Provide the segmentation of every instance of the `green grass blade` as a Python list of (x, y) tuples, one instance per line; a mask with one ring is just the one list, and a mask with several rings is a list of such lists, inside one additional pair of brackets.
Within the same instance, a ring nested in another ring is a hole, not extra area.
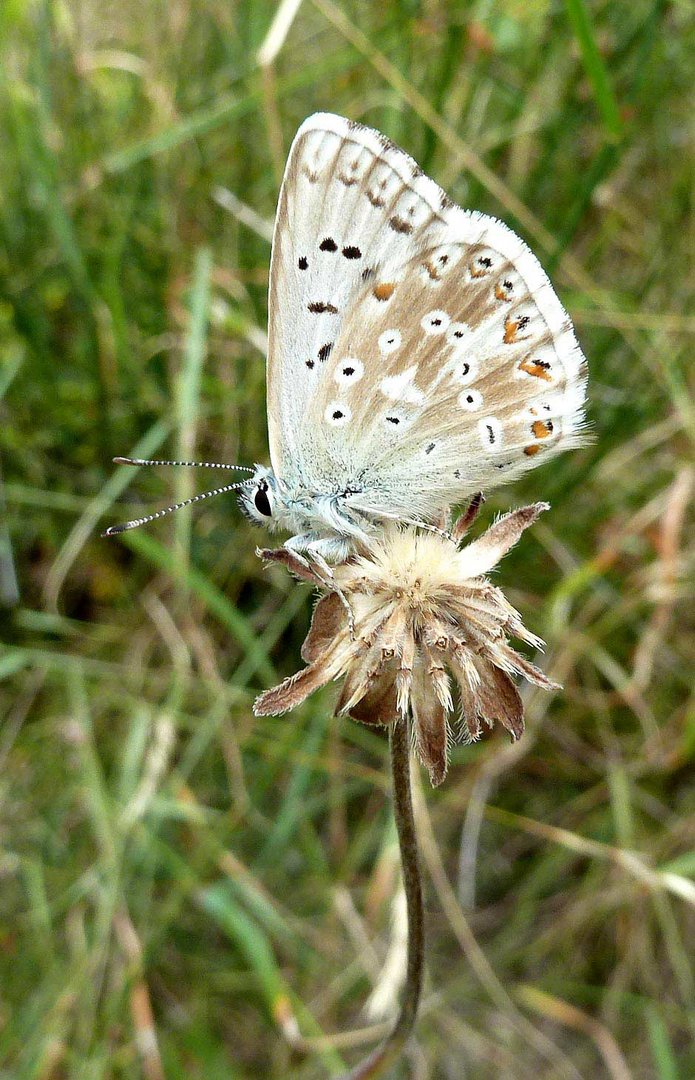
[(679, 1080), (679, 1072), (669, 1036), (668, 1029), (657, 1007), (653, 1005), (645, 1008), (645, 1016), (656, 1076), (660, 1080)]
[(616, 142), (622, 138), (623, 126), (618, 105), (607, 68), (601, 55), (593, 25), (585, 0), (564, 0), (570, 22), (580, 49), (585, 70), (591, 86), (609, 140)]

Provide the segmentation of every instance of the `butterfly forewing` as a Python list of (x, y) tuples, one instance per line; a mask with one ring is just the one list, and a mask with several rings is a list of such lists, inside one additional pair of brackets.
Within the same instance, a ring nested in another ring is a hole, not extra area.
[(455, 207), (437, 185), (421, 173), (412, 159), (375, 131), (323, 113), (306, 120), (293, 143), (280, 198), (271, 272), (268, 402), (272, 460), (278, 477), (316, 491), (351, 491), (371, 511), (424, 518), (475, 491), (499, 484), (576, 442), (583, 423), (584, 363), (568, 318), (538, 261), (517, 235), (495, 219)]

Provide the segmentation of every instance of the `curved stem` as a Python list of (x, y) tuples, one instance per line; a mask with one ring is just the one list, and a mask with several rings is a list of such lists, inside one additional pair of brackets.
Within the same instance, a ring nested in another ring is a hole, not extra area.
[(344, 1076), (342, 1080), (371, 1080), (384, 1075), (385, 1071), (398, 1060), (414, 1026), (422, 988), (424, 964), (424, 923), (422, 889), (412, 804), (410, 777), (410, 745), (409, 722), (404, 718), (396, 721), (391, 727), (390, 742), (394, 813), (399, 843), (408, 921), (407, 971), (399, 1015), (389, 1036), (371, 1055)]

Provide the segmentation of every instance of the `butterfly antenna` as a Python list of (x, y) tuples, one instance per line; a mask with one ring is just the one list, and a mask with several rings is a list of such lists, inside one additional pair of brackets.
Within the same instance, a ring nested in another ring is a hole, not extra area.
[(115, 464), (135, 466), (180, 466), (200, 468), (209, 468), (227, 470), (238, 470), (252, 473), (256, 470), (244, 466), (227, 464), (215, 462), (201, 462), (152, 459), (143, 459), (118, 456), (112, 459)]
[(155, 512), (149, 515), (107, 528), (101, 535), (105, 537), (114, 536), (133, 529), (165, 516), (185, 507), (204, 500), (239, 488), (244, 486), (244, 482), (226, 485), (206, 492), (201, 493), (175, 504)]

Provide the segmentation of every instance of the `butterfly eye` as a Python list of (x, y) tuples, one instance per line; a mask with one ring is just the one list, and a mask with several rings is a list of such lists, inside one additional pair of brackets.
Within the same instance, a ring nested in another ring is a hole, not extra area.
[(263, 479), (258, 485), (254, 497), (254, 504), (257, 511), (262, 515), (268, 517), (272, 517), (272, 510), (268, 493), (268, 483)]

